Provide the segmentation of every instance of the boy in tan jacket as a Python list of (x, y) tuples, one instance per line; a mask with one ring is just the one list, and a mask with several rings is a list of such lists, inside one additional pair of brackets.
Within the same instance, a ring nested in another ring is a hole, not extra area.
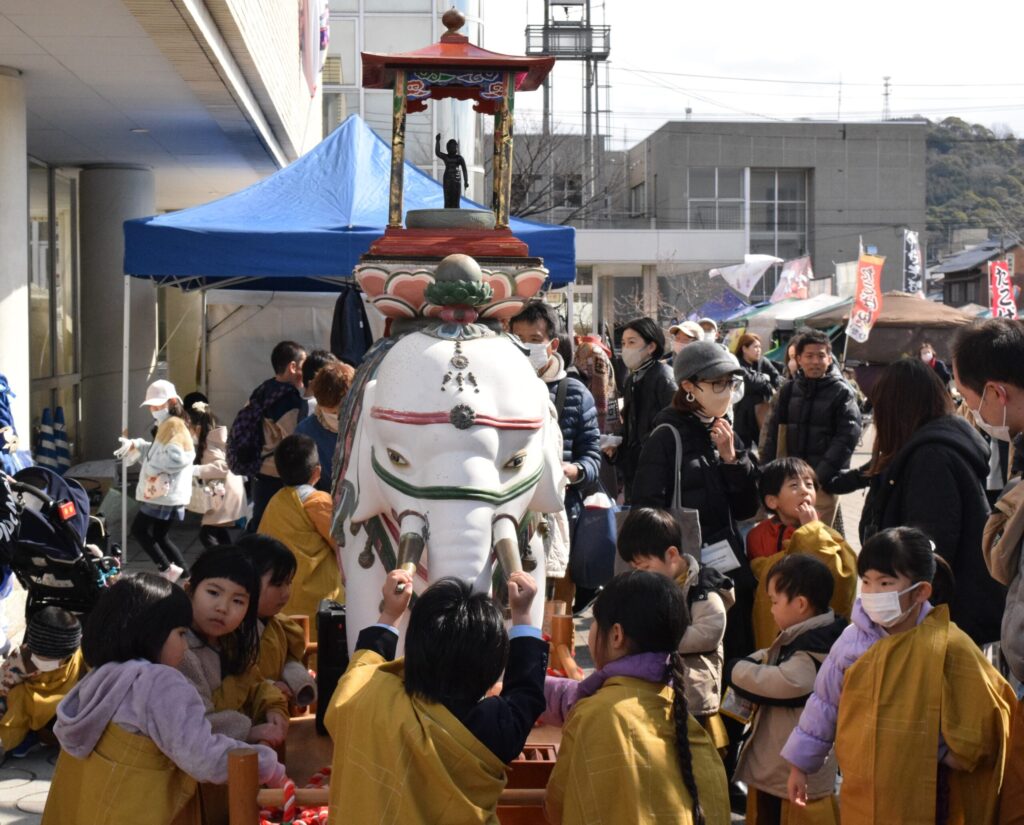
[(735, 602), (733, 582), (710, 566), (701, 566), (694, 557), (681, 551), (682, 529), (672, 514), (664, 510), (641, 507), (630, 510), (619, 531), (617, 549), (619, 556), (633, 568), (658, 573), (674, 580), (682, 590), (690, 613), (690, 622), (680, 642), (679, 651), (683, 656), (686, 672), (686, 698), (688, 710), (708, 732), (716, 748), (720, 750), (728, 746), (728, 736), (718, 713), (722, 690), (723, 645), (727, 611)]
[(772, 615), (781, 631), (772, 644), (748, 657), (729, 661), (723, 677), (733, 696), (727, 694), (722, 713), (743, 705), (749, 713), (750, 732), (739, 755), (735, 779), (748, 784), (747, 821), (750, 825), (785, 822), (794, 825), (836, 825), (839, 820), (833, 792), (838, 764), (831, 753), (822, 769), (808, 778), (808, 802), (806, 807), (790, 807), (786, 786), (790, 766), (779, 754), (798, 721), (806, 701), (813, 689), (819, 666), (847, 624), (846, 618), (837, 617), (829, 607), (835, 585), (831, 571), (824, 563), (809, 555), (793, 554), (778, 559), (767, 575), (767, 589)]

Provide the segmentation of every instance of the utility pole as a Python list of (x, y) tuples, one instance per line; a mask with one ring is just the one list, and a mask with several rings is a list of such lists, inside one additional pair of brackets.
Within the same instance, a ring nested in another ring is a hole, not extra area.
[(890, 102), (891, 86), (890, 84), (891, 76), (884, 76), (883, 79), (884, 83), (883, 96), (882, 120), (885, 121), (889, 120), (891, 115), (890, 108)]

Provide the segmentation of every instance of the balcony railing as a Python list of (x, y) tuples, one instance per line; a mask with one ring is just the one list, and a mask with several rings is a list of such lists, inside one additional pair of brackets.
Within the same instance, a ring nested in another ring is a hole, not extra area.
[(577, 23), (568, 24), (534, 25), (526, 27), (527, 54), (531, 56), (547, 55), (567, 59), (607, 59), (610, 52), (610, 26), (584, 26)]

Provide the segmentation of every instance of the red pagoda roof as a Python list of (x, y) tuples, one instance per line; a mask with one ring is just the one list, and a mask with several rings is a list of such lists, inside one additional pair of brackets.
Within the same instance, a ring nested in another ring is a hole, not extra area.
[(537, 89), (554, 66), (555, 57), (530, 57), (500, 54), (470, 44), (468, 37), (449, 31), (441, 37), (439, 42), (418, 50), (403, 53), (381, 54), (362, 52), (363, 88), (393, 88), (396, 69), (417, 70), (436, 70), (440, 69), (459, 70), (465, 69), (512, 71), (517, 73), (516, 90), (529, 91)]

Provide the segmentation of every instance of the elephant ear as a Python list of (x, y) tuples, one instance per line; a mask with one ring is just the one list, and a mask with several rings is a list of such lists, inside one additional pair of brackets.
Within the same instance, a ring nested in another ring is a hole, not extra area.
[(536, 487), (528, 509), (533, 512), (546, 513), (554, 513), (564, 508), (564, 496), (566, 480), (562, 467), (563, 439), (554, 405), (548, 402), (548, 410), (542, 430), (543, 468), (542, 475)]
[(355, 494), (355, 502), (351, 517), (352, 522), (362, 522), (381, 513), (387, 506), (381, 491), (378, 479), (372, 468), (371, 451), (376, 438), (374, 422), (370, 414), (374, 404), (377, 381), (375, 379), (367, 382), (364, 389), (361, 409), (358, 417), (352, 446), (353, 454), (348, 473), (349, 479), (354, 482)]

